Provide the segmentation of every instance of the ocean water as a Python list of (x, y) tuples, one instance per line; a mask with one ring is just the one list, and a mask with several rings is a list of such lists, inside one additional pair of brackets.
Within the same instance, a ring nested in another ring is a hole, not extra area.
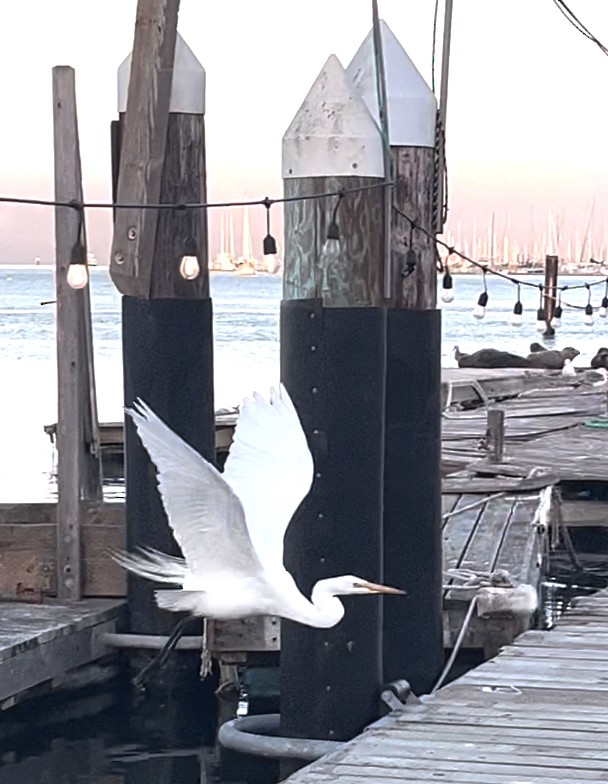
[[(42, 427), (56, 421), (57, 395), (56, 390), (55, 305), (40, 303), (54, 299), (54, 273), (51, 267), (4, 267), (0, 267), (0, 433), (3, 441), (0, 451), (0, 500), (9, 502), (43, 500), (53, 492), (53, 449)], [(279, 310), (281, 295), (281, 276), (260, 275), (245, 278), (228, 273), (212, 273), (211, 284), (214, 312), (215, 407), (231, 407), (256, 388), (262, 391), (278, 381), (279, 373)], [(523, 286), (524, 323), (520, 328), (511, 327), (510, 316), (516, 296), (516, 288), (508, 282), (488, 276), (489, 300), (485, 318), (479, 322), (470, 315), (483, 286), (478, 275), (455, 275), (455, 302), (443, 306), (442, 362), (446, 366), (454, 366), (452, 348), (457, 343), (462, 351), (472, 351), (488, 345), (526, 355), (531, 341), (540, 339), (534, 324), (539, 292)], [(105, 267), (91, 269), (91, 285), (98, 406), (100, 421), (114, 421), (122, 419), (122, 382), (120, 299)], [(608, 320), (598, 318), (592, 328), (584, 326), (582, 311), (564, 310), (563, 328), (557, 334), (554, 346), (575, 345), (582, 353), (575, 364), (587, 365), (599, 346), (608, 344)], [(586, 290), (568, 292), (568, 303), (586, 305)], [(563, 278), (570, 285), (603, 280), (599, 278)], [(599, 305), (604, 289), (603, 284), (592, 288), (595, 305)], [(526, 280), (541, 282), (541, 277), (526, 276)]]

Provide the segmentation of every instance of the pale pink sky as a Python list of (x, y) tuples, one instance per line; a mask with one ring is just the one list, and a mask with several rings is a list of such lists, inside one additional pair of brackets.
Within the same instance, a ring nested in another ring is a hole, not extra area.
[[(509, 218), (511, 232), (529, 233), (531, 207), (542, 225), (548, 209), (562, 215), (566, 229), (583, 231), (591, 203), (595, 198), (596, 236), (600, 243), (603, 219), (608, 213), (608, 162), (606, 150), (608, 58), (566, 22), (551, 0), (455, 0), (448, 117), (448, 144), (452, 231), (460, 220), (464, 231), (487, 226), (494, 208), (498, 227)], [(334, 52), (346, 66), (371, 25), (370, 0), (263, 0), (181, 1), (179, 30), (207, 70), (207, 142), (209, 197), (215, 199), (273, 196), (281, 194), (280, 165), (281, 137), (328, 55)], [(3, 108), (0, 130), (0, 195), (46, 196), (52, 195), (51, 67), (57, 64), (73, 65), (76, 71), (85, 194), (89, 200), (110, 198), (109, 124), (116, 116), (116, 69), (132, 45), (136, 0), (104, 0), (103, 4), (77, 0), (23, 0), (17, 3), (3, 3), (0, 36), (0, 103)], [(36, 256), (49, 263), (53, 257), (53, 210), (0, 205), (0, 263), (29, 262)], [(380, 12), (429, 83), (433, 0), (379, 0)], [(608, 0), (571, 0), (570, 5), (598, 38), (608, 45)], [(110, 240), (110, 214), (89, 216), (89, 246), (105, 263)]]

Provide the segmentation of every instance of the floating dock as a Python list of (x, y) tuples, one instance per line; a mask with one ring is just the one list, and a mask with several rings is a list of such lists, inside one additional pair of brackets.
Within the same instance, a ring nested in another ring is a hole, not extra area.
[(606, 651), (608, 644), (608, 591), (604, 591), (592, 597), (578, 600), (551, 631), (527, 631), (493, 659), (473, 670), (436, 693), (387, 716), (336, 751), (286, 779), (291, 784), (393, 784), (397, 781), (412, 782), (440, 781), (473, 784), (605, 784), (608, 779), (608, 749), (605, 740), (608, 730), (608, 678), (606, 674)]

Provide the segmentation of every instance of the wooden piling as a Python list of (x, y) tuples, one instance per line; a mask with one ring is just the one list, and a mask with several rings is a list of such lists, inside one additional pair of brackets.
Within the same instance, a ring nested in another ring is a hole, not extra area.
[(545, 319), (547, 330), (554, 328), (551, 325), (555, 309), (557, 298), (558, 271), (559, 259), (557, 255), (546, 255), (545, 260), (545, 268), (544, 291), (543, 290)]
[[(385, 64), (389, 142), (394, 161), (393, 204), (412, 221), (394, 212), (391, 223), (391, 252), (392, 278), (387, 318), (385, 438), (383, 541), (384, 582), (407, 590), (406, 604), (384, 601), (383, 676), (385, 683), (406, 677), (415, 693), (427, 692), (433, 686), (443, 663), (441, 592), (440, 419), (440, 313), (436, 308), (436, 249), (432, 234), (434, 211), (433, 178), (436, 106), (435, 97), (386, 23), (380, 22)], [(346, 71), (373, 114), (377, 113), (376, 80), (372, 33), (368, 34)]]
[[(178, 209), (160, 210), (155, 222), (149, 222), (146, 210), (127, 210), (131, 220), (125, 223), (122, 209), (117, 209), (113, 248), (128, 248), (131, 235), (137, 238), (131, 255), (125, 258), (114, 279), (124, 295), (122, 306), (125, 404), (129, 406), (139, 396), (175, 431), (209, 460), (215, 460), (213, 387), (212, 312), (209, 290), (206, 211)], [(155, 103), (157, 114), (165, 112), (168, 117), (153, 119), (154, 128), (165, 127), (164, 157), (153, 183), (151, 178), (138, 197), (145, 203), (200, 203), (206, 200), (204, 115), (205, 71), (179, 34), (174, 49), (173, 89), (171, 95)], [(129, 417), (125, 425), (127, 546), (145, 546), (179, 554), (160, 501), (156, 479), (156, 470), (143, 447)], [(131, 111), (141, 105), (142, 96), (133, 96), (134, 89), (148, 96), (158, 72), (129, 81), (129, 70), (144, 67), (137, 34), (133, 52), (119, 68), (119, 108), (121, 132), (113, 131), (114, 171), (118, 172), (117, 194), (135, 192), (143, 185), (129, 182), (133, 172), (147, 168), (147, 149), (127, 145), (118, 150), (120, 137), (125, 142), (147, 119)], [(129, 576), (128, 591), (131, 632), (167, 635), (175, 619), (157, 609), (150, 584), (135, 576)], [(200, 271), (195, 279), (186, 280), (179, 271), (186, 244), (194, 243)], [(175, 37), (175, 14), (163, 17), (163, 38)]]
[[(386, 324), (382, 290), (383, 244), (383, 187), (377, 187), (343, 195), (336, 213), (340, 244), (332, 250), (325, 242), (339, 197), (288, 202), (285, 206), (285, 259), (283, 298), (281, 310), (281, 376), (297, 408), (314, 457), (315, 477), (312, 489), (287, 531), (284, 562), (306, 596), (319, 579), (350, 573), (375, 582), (381, 579), (382, 537), (381, 531), (384, 391)], [(349, 739), (378, 714), (381, 682), (381, 604), (378, 598), (346, 600), (345, 618), (333, 629), (316, 629), (284, 621), (281, 627), (281, 732), (288, 736), (333, 739)], [(382, 141), (369, 111), (355, 93), (337, 57), (330, 56), (283, 139), (284, 196), (305, 196), (383, 183)]]
[(505, 418), (505, 413), (503, 409), (489, 408), (487, 414), (487, 433), (486, 438), (488, 454), (488, 461), (492, 463), (502, 463), (504, 452)]
[[(97, 500), (101, 494), (101, 462), (95, 390), (89, 286), (75, 291), (66, 282), (73, 247), (84, 238), (83, 250), (86, 260), (86, 231), (79, 226), (85, 219), (82, 209), (60, 206), (55, 209), (58, 396), (57, 452), (58, 456), (57, 478), (58, 486), (57, 521), (57, 590), (59, 598), (77, 600), (81, 594), (81, 544), (82, 500)], [(55, 197), (57, 201), (82, 203), (81, 169), (75, 91), (75, 71), (67, 66), (57, 66), (52, 70)]]

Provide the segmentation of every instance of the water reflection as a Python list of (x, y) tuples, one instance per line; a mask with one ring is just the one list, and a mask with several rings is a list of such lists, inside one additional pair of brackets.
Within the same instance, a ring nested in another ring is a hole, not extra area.
[(214, 746), (216, 723), (215, 682), (201, 683), (194, 689), (183, 668), (170, 667), (144, 696), (131, 694), (124, 672), (110, 687), (97, 687), (61, 698), (55, 695), (19, 704), (3, 715), (0, 721), (0, 784), (269, 784), (277, 778), (274, 764), (249, 760), (222, 752)]

